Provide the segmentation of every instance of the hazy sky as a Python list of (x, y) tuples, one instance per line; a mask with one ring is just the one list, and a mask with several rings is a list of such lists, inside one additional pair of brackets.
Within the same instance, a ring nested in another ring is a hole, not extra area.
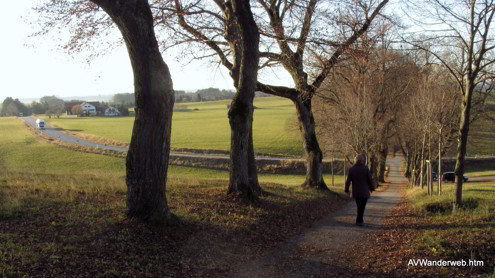
[[(124, 46), (114, 52), (97, 59), (87, 65), (84, 54), (73, 58), (69, 57), (63, 50), (59, 49), (57, 43), (51, 38), (27, 38), (33, 32), (23, 18), (36, 15), (30, 9), (38, 1), (26, 0), (18, 0), (16, 1), (4, 1), (0, 13), (0, 35), (2, 39), (0, 46), (0, 103), (8, 96), (21, 99), (30, 98), (37, 98), (47, 95), (55, 95), (61, 97), (107, 95), (122, 92), (133, 92), (133, 77), (128, 55)], [(173, 59), (173, 53), (165, 53), (164, 58), (171, 71), (175, 90), (193, 90), (210, 87), (216, 87), (224, 89), (233, 89), (232, 82), (228, 73), (221, 67), (217, 68), (198, 62), (183, 67)]]

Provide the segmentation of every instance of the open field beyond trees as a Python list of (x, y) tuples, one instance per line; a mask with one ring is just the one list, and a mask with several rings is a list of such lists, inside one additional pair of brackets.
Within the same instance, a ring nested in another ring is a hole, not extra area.
[[(217, 101), (188, 103), (181, 103), (176, 105), (177, 110), (173, 113), (172, 134), (172, 148), (180, 148), (230, 150), (230, 128), (227, 113), (228, 100)], [(302, 145), (297, 125), (295, 107), (290, 100), (277, 97), (266, 97), (262, 98), (255, 98), (254, 104), (257, 108), (254, 113), (254, 125), (253, 123), (255, 152), (300, 156), (302, 152)], [(129, 142), (131, 135), (134, 117), (94, 117), (49, 119), (45, 117), (47, 121), (72, 132), (89, 134), (112, 139), (123, 142)]]
[[(482, 118), (474, 122), (470, 129), (467, 152), (468, 156), (495, 156), (495, 122), (492, 120), (486, 118)], [(488, 113), (489, 117), (495, 118), (495, 102), (491, 107), (491, 112)]]
[[(166, 230), (150, 227), (125, 218), (126, 205), (125, 159), (78, 152), (42, 142), (33, 135), (20, 120), (13, 118), (0, 118), (0, 129), (10, 131), (0, 133), (0, 267), (2, 276), (30, 276), (45, 277), (81, 275), (106, 277), (115, 276), (201, 276), (213, 273), (217, 275), (228, 273), (241, 254), (255, 255), (285, 239), (345, 203), (348, 198), (319, 192), (301, 190), (298, 185), (304, 180), (304, 176), (288, 176), (260, 175), (261, 185), (266, 192), (257, 206), (243, 206), (226, 195), (228, 175), (227, 171), (218, 171), (170, 166), (167, 197), (171, 210), (179, 219), (177, 225)], [(244, 250), (236, 255), (227, 254), (225, 250)], [(341, 193), (344, 187), (339, 186), (331, 189)], [(336, 179), (342, 186), (342, 176)]]

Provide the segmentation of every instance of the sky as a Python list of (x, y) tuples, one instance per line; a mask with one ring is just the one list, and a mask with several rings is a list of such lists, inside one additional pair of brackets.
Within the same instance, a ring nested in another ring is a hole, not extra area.
[[(35, 38), (28, 38), (33, 32), (25, 19), (37, 15), (31, 11), (32, 6), (39, 1), (25, 0), (4, 1), (0, 10), (0, 35), (2, 39), (0, 46), (0, 103), (8, 96), (21, 99), (38, 98), (47, 95), (55, 95), (59, 97), (110, 95), (117, 93), (133, 92), (133, 79), (131, 66), (125, 46), (94, 60), (89, 65), (86, 61), (87, 57), (83, 54), (71, 57), (59, 47), (53, 37)], [(210, 64), (198, 61), (185, 65), (175, 62), (174, 54), (169, 52), (162, 55), (171, 72), (175, 90), (193, 91), (201, 88), (216, 87), (222, 89), (234, 89), (228, 72), (221, 67), (214, 67)]]

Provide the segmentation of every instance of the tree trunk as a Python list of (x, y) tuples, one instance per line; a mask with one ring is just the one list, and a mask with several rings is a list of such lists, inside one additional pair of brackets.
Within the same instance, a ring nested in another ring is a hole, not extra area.
[(428, 189), (429, 195), (433, 195), (433, 188), (432, 173), (433, 169), (432, 160), (432, 147), (431, 143), (432, 141), (431, 139), (432, 135), (431, 126), (431, 122), (429, 118), (428, 121), (428, 158), (429, 164), (428, 162), (429, 167), (428, 172)]
[(442, 128), (440, 128), (439, 133), (439, 139), (438, 166), (437, 180), (438, 182), (438, 195), (441, 195), (442, 187), (442, 177), (441, 179), (442, 173), (442, 132)]
[(373, 184), (374, 182), (374, 187), (377, 188), (379, 184), (378, 182), (378, 178), (377, 171), (378, 165), (377, 161), (376, 156), (373, 152), (370, 157), (371, 157), (370, 162), (370, 171), (372, 176)]
[(464, 165), (465, 157), (467, 149), (467, 144), (469, 128), (470, 117), (470, 113), (472, 98), (474, 87), (472, 80), (468, 79), (466, 86), (465, 95), (463, 96), (463, 100), (461, 104), (460, 127), (458, 143), (457, 150), (457, 157), (455, 169), (456, 181), (456, 192), (455, 205), (458, 206), (462, 203), (462, 193), (464, 169)]
[(169, 70), (162, 58), (154, 32), (153, 19), (148, 2), (140, 0), (128, 1), (93, 0), (91, 1), (103, 8), (115, 22), (122, 34), (127, 47), (133, 71), (136, 103), (135, 118), (132, 135), (126, 162), (126, 181), (128, 188), (128, 216), (147, 221), (157, 221), (162, 222), (168, 220), (169, 212), (165, 192), (170, 147), (171, 125), (174, 97), (173, 86)]
[(306, 177), (305, 181), (302, 185), (303, 188), (313, 188), (325, 190), (329, 190), (323, 178), (323, 154), (321, 150), (316, 136), (315, 123), (312, 111), (312, 95), (309, 93), (302, 93), (303, 91), (299, 89), (290, 88), (279, 86), (269, 86), (258, 82), (257, 85), (257, 90), (261, 91), (261, 92), (287, 98), (292, 100), (296, 107), (301, 138), (303, 142), (304, 155), (306, 160)]
[(230, 175), (228, 193), (235, 194), (243, 200), (248, 202), (255, 201), (260, 191), (257, 182), (257, 176), (253, 180), (253, 170), (256, 172), (254, 157), (254, 150), (252, 138), (253, 102), (256, 84), (259, 59), (259, 33), (251, 11), (249, 1), (235, 0), (233, 3), (233, 8), (238, 25), (239, 24), (241, 36), (241, 62), (236, 96), (234, 98), (228, 114), (231, 127), (231, 154)]
[(378, 178), (379, 182), (385, 182), (384, 177), (385, 177), (386, 163), (388, 152), (388, 145), (383, 143), (379, 152), (379, 173)]
[(424, 134), (422, 146), (421, 155), (421, 159), (420, 164), (421, 162), (420, 168), (421, 166), (420, 173), (420, 183), (422, 190), (424, 187), (424, 156), (426, 140), (426, 131)]
[(257, 167), (254, 149), (253, 136), (252, 128), (252, 124), (251, 123), (250, 135), (249, 139), (248, 160), (248, 169), (249, 183), (251, 188), (252, 188), (256, 195), (261, 195), (262, 191), (262, 190), (259, 183), (257, 172)]
[(312, 98), (308, 96), (304, 99), (300, 98), (293, 100), (295, 104), (299, 122), (299, 126), (303, 143), (305, 153), (306, 165), (306, 179), (302, 186), (305, 188), (312, 188), (324, 190), (329, 190), (323, 178), (323, 154), (321, 150), (316, 136), (315, 125), (311, 104)]
[(410, 180), (408, 181), (411, 181), (412, 171), (412, 155), (410, 151), (409, 150), (406, 156), (406, 164), (404, 172), (404, 176)]

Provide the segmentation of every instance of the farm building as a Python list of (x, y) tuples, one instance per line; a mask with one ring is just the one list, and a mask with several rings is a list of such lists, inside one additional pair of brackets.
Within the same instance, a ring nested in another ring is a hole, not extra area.
[(104, 115), (107, 116), (120, 116), (120, 113), (118, 109), (114, 107), (110, 106), (106, 109), (105, 110)]
[(89, 103), (85, 102), (80, 105), (82, 110), (82, 113), (86, 115), (93, 116), (97, 115), (96, 114), (96, 107)]

